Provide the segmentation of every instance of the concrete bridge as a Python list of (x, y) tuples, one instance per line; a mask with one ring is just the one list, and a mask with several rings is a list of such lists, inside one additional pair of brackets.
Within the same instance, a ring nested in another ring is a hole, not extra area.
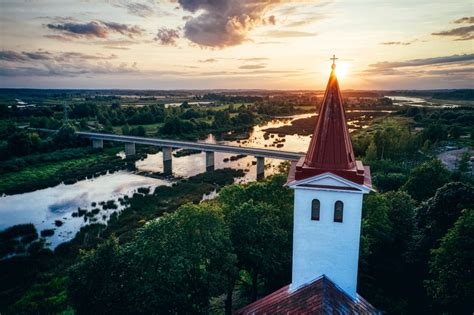
[(125, 143), (125, 155), (131, 155), (135, 154), (135, 144), (141, 144), (162, 147), (163, 157), (163, 168), (165, 174), (171, 174), (172, 170), (172, 150), (180, 148), (202, 151), (206, 152), (206, 170), (214, 170), (214, 153), (219, 152), (248, 155), (256, 157), (257, 179), (264, 178), (264, 159), (269, 158), (293, 161), (299, 160), (304, 154), (300, 153), (246, 147), (242, 147), (226, 145), (164, 139), (131, 136), (86, 132), (76, 132), (80, 137), (92, 139), (93, 148), (103, 148), (103, 141), (112, 141)]

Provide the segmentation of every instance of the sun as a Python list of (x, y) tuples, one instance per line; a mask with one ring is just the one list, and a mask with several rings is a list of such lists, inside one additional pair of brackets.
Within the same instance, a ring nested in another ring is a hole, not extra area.
[(348, 72), (348, 68), (349, 68), (347, 63), (342, 62), (336, 64), (336, 68), (335, 71), (338, 78), (339, 79), (343, 79), (347, 76)]

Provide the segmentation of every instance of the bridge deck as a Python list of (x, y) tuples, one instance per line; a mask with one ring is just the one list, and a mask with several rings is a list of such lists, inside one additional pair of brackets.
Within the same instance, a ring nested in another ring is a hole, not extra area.
[(299, 160), (304, 154), (300, 153), (274, 150), (235, 146), (185, 141), (165, 139), (151, 138), (130, 136), (109, 134), (86, 132), (77, 132), (78, 136), (94, 139), (98, 139), (110, 141), (151, 145), (163, 147), (181, 148), (205, 151), (219, 152), (240, 154), (286, 160), (295, 161)]

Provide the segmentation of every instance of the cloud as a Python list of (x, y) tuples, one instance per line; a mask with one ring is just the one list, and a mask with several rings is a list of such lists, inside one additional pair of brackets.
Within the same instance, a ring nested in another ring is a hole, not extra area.
[(176, 45), (176, 40), (180, 38), (180, 34), (178, 29), (172, 29), (164, 27), (158, 30), (157, 34), (154, 39), (156, 41), (163, 45), (168, 45), (172, 46)]
[(258, 64), (253, 64), (243, 65), (239, 67), (239, 69), (250, 70), (262, 69), (266, 68), (266, 64), (260, 63)]
[(27, 61), (28, 59), (27, 57), (20, 53), (12, 51), (0, 51), (0, 60), (5, 61), (16, 62), (23, 61)]
[(469, 40), (474, 39), (474, 25), (470, 25), (470, 26), (456, 28), (451, 30), (434, 33), (432, 33), (432, 35), (441, 36), (454, 36), (459, 38), (454, 39), (459, 41), (464, 40)]
[(474, 17), (463, 17), (457, 20), (453, 21), (453, 23), (458, 24), (464, 24), (462, 23), (470, 24), (474, 24)]
[[(235, 71), (199, 71), (197, 67), (193, 66), (184, 66), (185, 69), (179, 71), (171, 70), (160, 71), (158, 70), (140, 70), (135, 63), (125, 63), (115, 62), (118, 56), (111, 54), (88, 54), (73, 52), (53, 52), (41, 50), (28, 52), (10, 51), (0, 51), (0, 77), (4, 78), (9, 77), (18, 80), (37, 78), (44, 78), (48, 77), (55, 80), (59, 78), (78, 78), (82, 79), (93, 78), (99, 78), (105, 76), (112, 76), (115, 78), (122, 76), (128, 77), (153, 78), (162, 76), (180, 78), (194, 78), (198, 79), (219, 77), (220, 78), (235, 77), (240, 78), (262, 76), (268, 76), (277, 74), (292, 75), (297, 75), (302, 72), (293, 69), (287, 70), (277, 70), (265, 69), (265, 64), (253, 63), (248, 65), (244, 65), (239, 69)], [(4, 80), (1, 82), (6, 82), (9, 80)], [(209, 62), (213, 58), (209, 58)]]
[(70, 60), (108, 60), (117, 58), (117, 56), (113, 54), (108, 55), (96, 54), (95, 55), (76, 52), (62, 52), (52, 53), (47, 51), (41, 50), (36, 51), (32, 52), (18, 52), (7, 50), (3, 50), (5, 51), (0, 51), (0, 61), (13, 62), (26, 62), (31, 61), (53, 61), (60, 62)]
[(153, 16), (155, 12), (154, 8), (147, 4), (141, 3), (128, 3), (124, 6), (126, 7), (129, 14), (135, 15), (141, 17), (148, 17)]
[(68, 42), (73, 40), (73, 37), (62, 35), (44, 35), (45, 39), (46, 38), (52, 39), (60, 41)]
[(131, 26), (124, 24), (113, 22), (100, 22), (107, 27), (110, 31), (122, 34), (132, 38), (137, 35), (141, 35), (143, 31), (144, 30), (137, 26)]
[(213, 58), (207, 58), (209, 59), (198, 60), (198, 62), (203, 63), (214, 63), (218, 61), (217, 59)]
[(240, 44), (248, 40), (248, 33), (256, 26), (267, 24), (273, 24), (277, 21), (274, 16), (264, 17), (267, 12), (276, 5), (280, 4), (284, 0), (261, 0), (257, 1), (249, 0), (176, 0), (183, 10), (193, 13), (199, 14), (190, 18), (186, 22), (184, 28), (184, 36), (191, 41), (201, 46), (214, 47), (221, 48)]
[(105, 46), (104, 47), (104, 48), (116, 50), (128, 50), (131, 48), (120, 46), (107, 45)]
[(267, 24), (268, 23), (272, 25), (275, 25), (276, 23), (276, 19), (274, 15), (270, 16), (267, 20)]
[(452, 22), (458, 24), (473, 24), (468, 26), (459, 27), (449, 30), (439, 32), (435, 32), (430, 35), (434, 35), (437, 36), (458, 37), (453, 40), (460, 41), (469, 40), (474, 39), (474, 17), (463, 17), (459, 19)]
[(0, 76), (7, 77), (34, 76), (42, 77), (45, 76), (72, 77), (92, 75), (117, 74), (132, 73), (137, 73), (136, 64), (129, 65), (124, 63), (117, 65), (116, 65), (106, 61), (95, 64), (87, 63), (52, 63), (50, 62), (42, 64), (37, 64), (24, 66), (16, 65), (0, 66)]
[(105, 48), (109, 49), (122, 50), (127, 50), (131, 49), (127, 46), (129, 46), (143, 42), (144, 41), (139, 41), (131, 39), (110, 39), (102, 40), (103, 39), (96, 41), (89, 41), (86, 43), (93, 45), (101, 45)]
[(259, 61), (264, 61), (270, 59), (266, 57), (251, 57), (249, 58), (239, 58), (238, 60), (254, 62)]
[(404, 46), (412, 44), (414, 42), (406, 42), (394, 41), (390, 41), (388, 42), (383, 42), (379, 44), (382, 45), (386, 45), (390, 46), (395, 45), (402, 45)]
[(428, 74), (435, 69), (450, 68), (452, 73), (456, 69), (455, 65), (460, 65), (461, 69), (468, 65), (474, 63), (474, 54), (464, 54), (462, 55), (455, 55), (411, 60), (394, 62), (379, 62), (374, 64), (370, 64), (368, 69), (364, 71), (365, 74), (376, 75), (412, 75), (416, 73), (419, 74)]
[(306, 19), (308, 20), (300, 20), (291, 22), (286, 24), (287, 27), (296, 27), (305, 26), (314, 23), (315, 21), (311, 19)]
[(426, 73), (434, 75), (445, 75), (450, 76), (463, 74), (467, 74), (471, 76), (472, 77), (473, 72), (474, 74), (474, 67), (469, 67), (467, 68), (459, 68), (451, 69), (453, 68), (447, 69), (438, 69), (430, 70), (426, 71)]
[(46, 51), (38, 51), (34, 52), (22, 52), (23, 55), (32, 60), (50, 60), (52, 57), (50, 53)]
[(315, 36), (318, 34), (317, 33), (298, 31), (280, 31), (276, 30), (274, 31), (270, 31), (266, 33), (265, 32), (265, 36), (272, 37), (280, 38), (299, 37), (308, 37)]
[(18, 52), (6, 50), (0, 52), (0, 76), (75, 76), (93, 73), (114, 73), (136, 71), (134, 66), (127, 66), (127, 64), (114, 65), (110, 61), (118, 57), (113, 54), (108, 55), (98, 54), (89, 54), (74, 52), (50, 52), (41, 50), (30, 52)]
[(92, 21), (87, 23), (74, 22), (56, 23), (50, 23), (45, 26), (50, 30), (61, 33), (58, 35), (47, 35), (45, 37), (65, 40), (69, 40), (79, 38), (89, 38), (87, 39), (95, 38), (104, 39), (108, 38), (110, 34), (117, 34), (124, 35), (130, 38), (142, 35), (143, 31), (144, 30), (137, 26), (130, 26), (130, 25), (113, 22), (96, 21)]
[(285, 24), (286, 27), (299, 27), (317, 23), (323, 20), (328, 18), (328, 15), (324, 14), (320, 12), (303, 12), (305, 13), (295, 14), (291, 14), (289, 19)]

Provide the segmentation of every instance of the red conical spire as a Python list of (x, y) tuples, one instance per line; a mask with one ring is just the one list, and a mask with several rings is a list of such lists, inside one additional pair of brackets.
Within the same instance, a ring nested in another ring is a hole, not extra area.
[(299, 180), (329, 172), (359, 184), (371, 187), (370, 171), (368, 167), (364, 167), (360, 161), (356, 161), (346, 121), (341, 93), (339, 87), (335, 71), (336, 66), (334, 62), (337, 58), (333, 57), (332, 69), (319, 113), (317, 124), (306, 155), (290, 169), (289, 178), (289, 183), (293, 180)]
[(322, 104), (319, 113), (318, 121), (311, 140), (305, 160), (305, 164), (311, 167), (335, 170), (352, 169), (355, 165), (355, 160), (351, 141), (345, 117), (342, 98), (335, 72), (335, 64), (333, 63), (331, 72)]

